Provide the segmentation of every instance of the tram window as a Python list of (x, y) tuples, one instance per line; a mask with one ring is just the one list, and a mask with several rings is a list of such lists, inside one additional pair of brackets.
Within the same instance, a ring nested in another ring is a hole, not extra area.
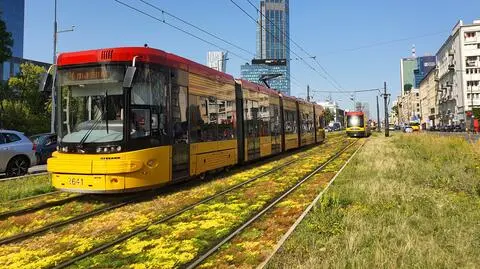
[(270, 136), (269, 122), (270, 120), (270, 110), (266, 108), (268, 107), (262, 105), (261, 107), (260, 105), (260, 114), (259, 112), (260, 120), (260, 136)]
[(151, 117), (150, 110), (148, 109), (132, 109), (131, 111), (130, 130), (130, 136), (133, 138), (139, 138), (149, 136), (151, 135), (151, 120), (150, 122)]
[(217, 126), (218, 132), (218, 140), (227, 140), (235, 138), (235, 130), (234, 126), (235, 116), (235, 108), (233, 102), (224, 100), (217, 100), (218, 116)]
[(261, 119), (259, 119), (259, 111), (258, 102), (256, 101), (244, 99), (244, 117), (246, 121), (246, 131), (247, 137), (259, 137), (260, 135), (260, 129)]
[(285, 133), (288, 134), (296, 134), (297, 132), (297, 126), (296, 111), (286, 110), (285, 111)]
[(188, 137), (187, 104), (187, 88), (175, 85), (173, 85), (171, 91), (172, 95), (171, 100), (172, 119), (173, 125), (173, 131), (174, 143), (188, 143)]
[(217, 133), (217, 103), (215, 97), (209, 97), (193, 95), (189, 95), (189, 104), (190, 126), (190, 139), (191, 143), (199, 142), (216, 141), (218, 136)]
[(270, 132), (272, 136), (276, 136), (280, 134), (280, 125), (279, 110), (279, 106), (277, 105), (270, 105)]
[[(156, 142), (152, 141), (152, 143), (157, 144), (159, 139), (161, 144), (166, 144), (168, 141), (167, 101), (167, 92), (168, 86), (166, 72), (158, 69), (150, 68), (147, 64), (137, 72), (131, 93), (131, 104), (132, 106), (130, 119), (131, 137), (136, 138), (151, 136)], [(140, 133), (133, 132), (133, 127), (140, 127)]]

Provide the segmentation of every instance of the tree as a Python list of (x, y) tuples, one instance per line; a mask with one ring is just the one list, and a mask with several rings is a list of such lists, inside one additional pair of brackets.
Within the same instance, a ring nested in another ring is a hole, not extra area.
[(398, 112), (398, 105), (396, 105), (392, 107), (392, 112), (394, 116), (398, 116), (399, 115)]
[(0, 107), (2, 111), (0, 111), (0, 122), (2, 122), (3, 128), (19, 130), (28, 134), (33, 134), (37, 133), (48, 132), (50, 120), (47, 98), (38, 89), (41, 74), (45, 72), (45, 68), (29, 63), (25, 63), (21, 65), (21, 73), (16, 77), (11, 77), (7, 85), (3, 85), (3, 89), (1, 92), (5, 98), (0, 101)]
[(329, 123), (333, 121), (334, 121), (334, 115), (330, 109), (325, 109), (325, 113), (324, 118), (325, 116), (325, 122), (328, 126), (328, 122)]
[(12, 53), (11, 49), (13, 45), (13, 41), (11, 33), (6, 31), (6, 25), (4, 21), (0, 18), (0, 63), (2, 63), (9, 59), (11, 57)]
[(22, 101), (26, 103), (27, 107), (31, 110), (32, 113), (39, 114), (44, 114), (47, 112), (46, 107), (47, 99), (44, 93), (40, 92), (38, 89), (41, 77), (42, 74), (46, 72), (45, 68), (35, 65), (31, 63), (24, 63), (20, 65), (21, 73), (16, 77), (11, 77), (8, 82), (8, 86), (12, 89), (14, 93), (19, 96)]

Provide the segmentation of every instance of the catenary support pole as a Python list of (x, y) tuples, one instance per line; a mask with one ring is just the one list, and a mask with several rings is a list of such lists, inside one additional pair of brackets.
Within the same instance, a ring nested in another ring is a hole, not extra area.
[(307, 87), (307, 101), (310, 102), (310, 89), (308, 84)]
[(380, 132), (381, 132), (381, 128), (380, 124), (381, 126), (380, 117), (380, 112), (379, 105), (378, 94), (376, 97), (377, 113), (377, 131)]
[[(51, 110), (52, 108), (51, 115), (51, 133), (55, 133), (55, 118), (56, 112), (55, 114), (56, 108), (56, 97), (55, 90), (56, 92), (55, 85), (55, 81), (52, 82), (51, 103)], [(54, 41), (53, 48), (53, 65), (57, 64), (56, 63), (56, 57), (57, 37), (57, 0), (55, 0), (54, 3), (54, 22), (53, 43)]]
[(385, 114), (385, 118), (384, 122), (385, 122), (384, 126), (385, 130), (385, 137), (389, 137), (389, 132), (388, 111), (388, 106), (387, 102), (389, 93), (388, 95), (387, 92), (387, 84), (388, 83), (384, 82), (384, 98)]

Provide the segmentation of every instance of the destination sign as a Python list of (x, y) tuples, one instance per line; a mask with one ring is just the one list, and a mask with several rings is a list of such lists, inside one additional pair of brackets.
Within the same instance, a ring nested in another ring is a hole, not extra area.
[(65, 74), (69, 81), (74, 81), (97, 80), (101, 80), (110, 78), (111, 77), (111, 73), (103, 68), (90, 68), (88, 69), (84, 69), (68, 70)]
[(60, 85), (68, 85), (91, 84), (104, 83), (121, 82), (123, 79), (124, 70), (123, 67), (115, 66), (102, 66), (100, 67), (94, 67), (80, 68), (68, 69), (60, 70), (59, 77)]

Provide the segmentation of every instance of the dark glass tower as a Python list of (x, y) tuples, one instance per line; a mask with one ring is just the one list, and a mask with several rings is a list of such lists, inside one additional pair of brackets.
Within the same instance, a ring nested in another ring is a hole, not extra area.
[[(258, 83), (258, 77), (264, 74), (282, 74), (281, 76), (273, 80), (271, 86), (287, 94), (290, 94), (290, 64), (289, 20), (289, 0), (262, 0), (260, 3), (260, 10), (261, 14), (258, 14), (257, 34), (256, 47), (257, 47), (256, 60), (268, 60), (264, 63), (261, 61), (252, 61), (252, 65), (246, 65), (242, 66), (242, 77)], [(284, 63), (271, 65), (267, 62)]]
[(4, 22), (5, 20), (7, 31), (11, 33), (14, 43), (12, 49), (12, 56), (22, 58), (23, 56), (24, 29), (24, 22), (25, 4), (25, 0), (0, 0), (0, 7), (1, 17)]

